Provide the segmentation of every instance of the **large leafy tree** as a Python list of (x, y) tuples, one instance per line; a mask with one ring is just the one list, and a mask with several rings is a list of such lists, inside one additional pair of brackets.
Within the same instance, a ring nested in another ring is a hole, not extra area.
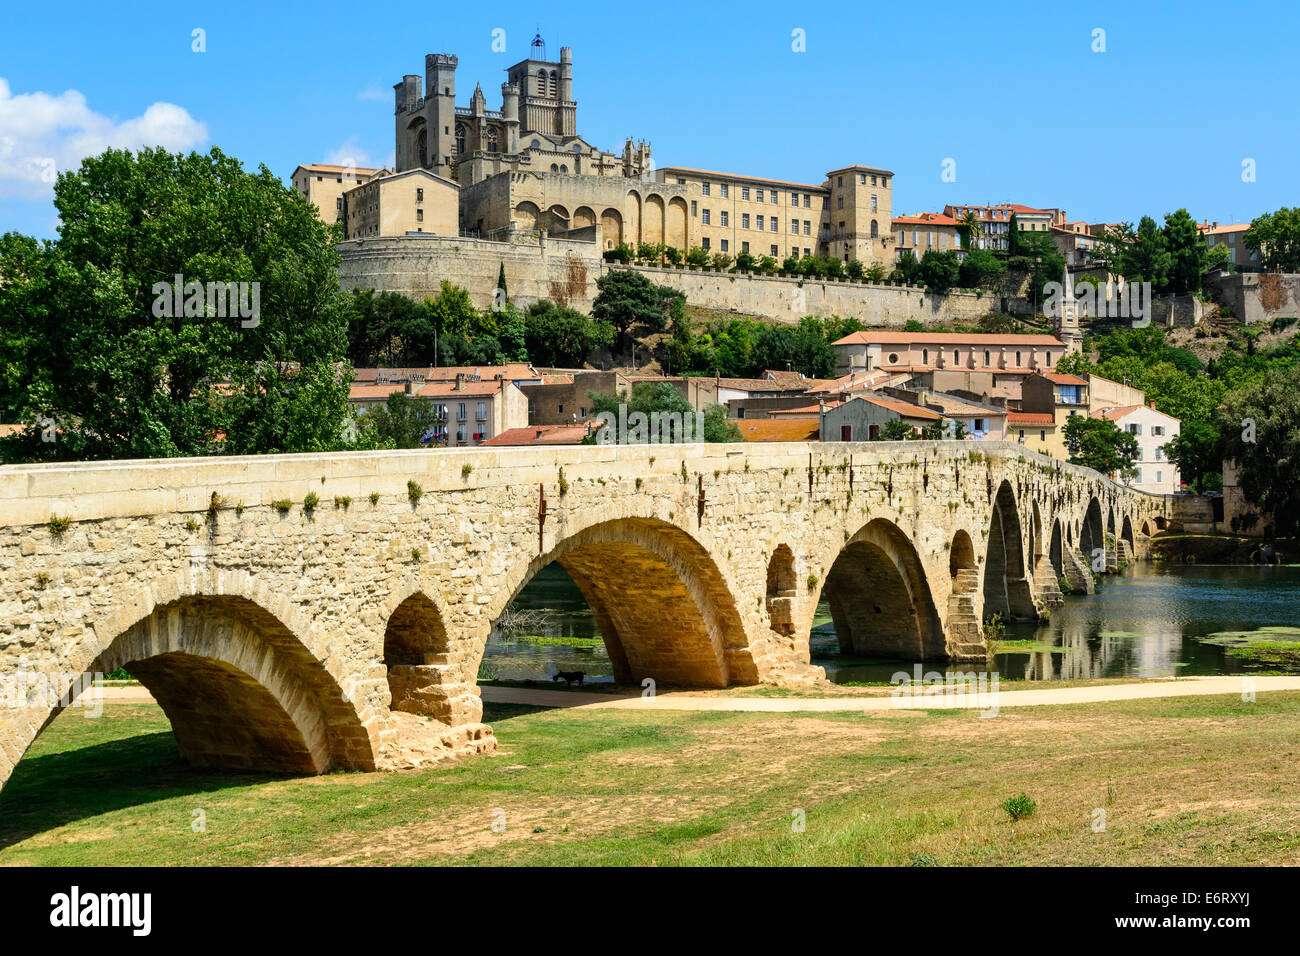
[(529, 306), (523, 320), (527, 353), (535, 364), (546, 366), (580, 367), (592, 351), (612, 344), (614, 340), (614, 329), (608, 322), (595, 320), (569, 307), (556, 305), (548, 300), (540, 300)]
[(920, 262), (920, 278), (930, 293), (944, 294), (957, 284), (959, 273), (959, 263), (956, 253), (952, 251), (937, 251), (932, 249), (925, 252)]
[(1176, 294), (1186, 294), (1200, 291), (1207, 258), (1207, 248), (1205, 238), (1201, 235), (1196, 222), (1186, 209), (1180, 209), (1166, 216), (1163, 232), (1169, 257), (1169, 270), (1166, 290)]
[(1300, 207), (1283, 207), (1272, 213), (1266, 213), (1254, 219), (1243, 240), (1246, 247), (1256, 254), (1260, 267), (1267, 271), (1278, 272), (1300, 272)]
[(406, 449), (425, 447), (433, 426), (441, 422), (434, 401), (408, 395), (402, 392), (395, 392), (388, 397), (385, 403), (366, 414), (366, 424), (373, 429), (378, 443), (386, 447)]
[(1276, 532), (1285, 535), (1300, 533), (1300, 364), (1286, 368), (1273, 368), (1254, 384), (1227, 394), (1219, 411), (1217, 422), (1221, 435), (1219, 450), (1223, 458), (1236, 461), (1238, 482), (1246, 499), (1265, 513), (1273, 516)]
[(1070, 417), (1064, 428), (1064, 436), (1070, 452), (1070, 461), (1093, 469), (1107, 476), (1117, 473), (1127, 476), (1139, 454), (1139, 446), (1135, 436), (1118, 428), (1113, 421), (1105, 418), (1093, 418), (1082, 415)]
[(1002, 280), (1006, 270), (1001, 260), (989, 250), (976, 249), (969, 252), (960, 263), (957, 282), (962, 288), (974, 289), (995, 290)]
[(1168, 458), (1178, 466), (1182, 480), (1193, 486), (1197, 494), (1204, 490), (1206, 479), (1219, 473), (1221, 459), (1218, 452), (1219, 432), (1212, 424), (1200, 421), (1189, 421), (1182, 424), (1180, 432), (1165, 445), (1165, 452)]
[[(8, 289), (0, 319), (6, 362), (6, 398), (29, 422), (44, 416), (56, 423), (57, 441), (40, 441), (36, 429), (4, 443), (8, 460), (167, 457), (227, 451), (240, 453), (315, 451), (341, 447), (347, 415), (346, 324), (337, 287), (337, 228), (323, 225), (308, 202), (288, 189), (264, 166), (253, 174), (219, 150), (181, 155), (148, 148), (139, 154), (112, 149), (59, 176), (54, 203), (61, 219), (59, 240), (42, 247), (13, 236), (5, 240), (0, 285)], [(186, 283), (247, 283), (246, 305), (257, 289), (257, 315), (220, 315), (212, 297), (182, 289), (183, 301), (169, 302), (162, 292), (179, 276)]]
[(641, 273), (628, 269), (614, 269), (597, 278), (597, 293), (591, 312), (593, 319), (611, 324), (622, 335), (627, 335), (634, 326), (642, 325), (654, 332), (664, 331), (674, 314), (684, 310), (684, 297), (676, 290), (655, 285)]

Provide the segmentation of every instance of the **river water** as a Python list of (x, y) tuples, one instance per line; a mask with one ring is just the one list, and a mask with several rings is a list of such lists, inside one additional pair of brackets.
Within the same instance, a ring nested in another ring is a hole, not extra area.
[[(1099, 592), (1090, 596), (1067, 596), (1065, 606), (1052, 609), (1051, 621), (1041, 625), (1011, 624), (1002, 638), (1033, 643), (1033, 647), (997, 655), (987, 667), (1007, 679), (1060, 679), (1108, 677), (1160, 677), (1261, 672), (1300, 672), (1300, 665), (1272, 662), (1235, 655), (1212, 635), (1270, 627), (1300, 628), (1300, 567), (1191, 566), (1138, 563), (1120, 575), (1103, 577)], [(521, 593), (514, 606), (546, 611), (547, 623), (538, 634), (512, 640), (495, 633), (486, 648), (486, 667), (496, 678), (548, 680), (556, 670), (585, 670), (588, 680), (612, 682), (612, 671), (592, 615), (579, 591), (557, 563), (543, 570)], [(841, 682), (887, 681), (901, 669), (912, 670), (913, 661), (841, 659), (827, 606), (819, 606), (811, 638), (813, 662), (826, 667), (829, 678)], [(1299, 640), (1299, 632), (1270, 635), (1280, 640)], [(961, 671), (984, 670), (984, 665), (960, 665)]]

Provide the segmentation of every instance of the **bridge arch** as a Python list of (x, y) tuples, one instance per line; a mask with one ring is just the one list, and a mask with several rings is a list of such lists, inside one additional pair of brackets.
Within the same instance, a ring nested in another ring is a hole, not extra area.
[(1121, 527), (1120, 540), (1126, 542), (1128, 547), (1128, 552), (1127, 557), (1131, 560), (1136, 557), (1137, 551), (1137, 543), (1133, 528), (1133, 524), (1129, 515), (1124, 514)]
[(961, 570), (972, 569), (976, 568), (976, 561), (973, 543), (969, 534), (963, 529), (958, 529), (954, 534), (949, 549), (949, 576), (955, 578)]
[[(122, 606), (142, 612), (121, 611), (95, 624), (102, 651), (89, 650), (76, 661), (53, 664), (66, 669), (58, 681), (127, 668), (153, 696), (169, 720), (181, 755), (193, 764), (214, 768), (312, 774), (335, 767), (374, 770), (376, 761), (375, 745), (357, 708), (330, 673), (296, 615), (273, 613), (276, 602), (260, 587), (235, 588), (246, 593), (186, 593), (164, 582)], [(34, 714), (0, 722), (16, 727), (22, 753), (66, 706), (76, 701), (84, 685), (74, 682), (72, 693), (38, 697)], [(10, 770), (0, 762), (0, 785)]]
[(1005, 619), (1036, 619), (1037, 613), (1027, 575), (1022, 524), (1014, 492), (1009, 480), (1003, 480), (999, 486), (990, 513), (987, 547), (984, 565), (984, 615), (986, 619), (999, 612)]
[(1054, 519), (1052, 529), (1052, 533), (1048, 553), (1048, 558), (1053, 571), (1058, 578), (1064, 574), (1064, 554), (1061, 523), (1059, 519)]
[(921, 560), (908, 536), (889, 520), (877, 518), (869, 522), (842, 546), (827, 575), (821, 590), (828, 602), (842, 653), (864, 656), (896, 657), (908, 660), (932, 660), (946, 656), (945, 637)]
[(516, 595), (538, 571), (557, 560), (573, 580), (590, 607), (602, 634), (618, 683), (636, 683), (649, 676), (659, 684), (721, 687), (735, 681), (753, 681), (756, 675), (744, 628), (730, 589), (708, 551), (696, 539), (676, 525), (657, 519), (632, 517), (602, 521), (568, 535), (553, 548), (512, 572), (502, 597), (488, 607), (488, 621), (496, 621)]
[(1101, 549), (1105, 554), (1105, 542), (1101, 503), (1093, 496), (1090, 500), (1081, 523), (1078, 539), (1079, 547), (1086, 566), (1093, 569), (1094, 563), (1094, 550)]

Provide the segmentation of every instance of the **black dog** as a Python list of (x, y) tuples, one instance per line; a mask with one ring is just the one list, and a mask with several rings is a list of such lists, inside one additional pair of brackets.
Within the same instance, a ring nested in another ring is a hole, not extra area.
[(570, 688), (575, 681), (582, 688), (585, 675), (584, 671), (566, 672), (557, 672), (553, 677), (553, 683), (563, 679)]

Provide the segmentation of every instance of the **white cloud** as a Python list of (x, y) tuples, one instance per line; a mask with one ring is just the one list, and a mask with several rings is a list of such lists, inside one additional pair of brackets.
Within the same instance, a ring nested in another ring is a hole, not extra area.
[(82, 159), (110, 148), (162, 147), (176, 152), (191, 149), (209, 140), (206, 126), (177, 105), (160, 101), (151, 105), (139, 116), (122, 121), (94, 112), (87, 104), (85, 96), (74, 89), (56, 95), (43, 92), (12, 95), (8, 82), (0, 77), (0, 198), (48, 199), (57, 172), (78, 167)]
[(370, 152), (360, 146), (356, 136), (351, 136), (340, 146), (327, 152), (323, 160), (324, 163), (335, 165), (369, 168), (374, 166)]
[(358, 94), (358, 98), (363, 100), (378, 101), (383, 101), (388, 99), (392, 94), (391, 89), (385, 90), (375, 83), (371, 83)]

